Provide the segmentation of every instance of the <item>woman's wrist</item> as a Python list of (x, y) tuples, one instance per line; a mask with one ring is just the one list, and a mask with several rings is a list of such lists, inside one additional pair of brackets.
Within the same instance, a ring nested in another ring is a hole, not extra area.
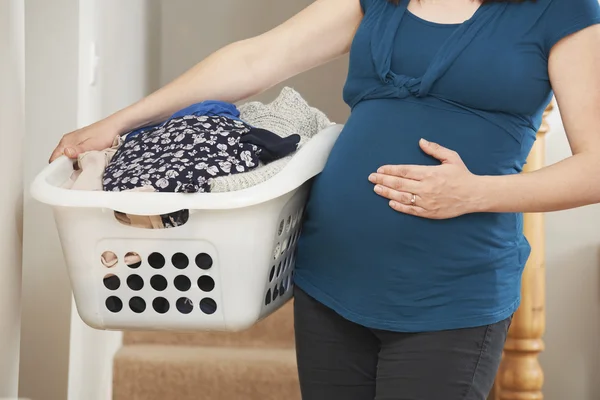
[(474, 183), (472, 191), (472, 200), (471, 204), (473, 213), (482, 212), (491, 212), (495, 208), (495, 204), (497, 200), (497, 194), (495, 190), (493, 190), (494, 186), (498, 182), (494, 182), (494, 176), (478, 175), (474, 175)]

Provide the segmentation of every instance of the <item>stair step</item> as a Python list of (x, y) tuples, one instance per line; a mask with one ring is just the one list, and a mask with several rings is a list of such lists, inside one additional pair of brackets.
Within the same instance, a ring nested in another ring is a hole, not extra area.
[(188, 400), (231, 400), (235, 399), (252, 400), (300, 400), (295, 353), (293, 349), (233, 348), (151, 345), (126, 345), (119, 350), (114, 361), (113, 400), (163, 400), (167, 399)]
[(247, 330), (233, 333), (229, 332), (161, 332), (131, 331), (124, 334), (124, 345), (145, 344), (196, 346), (246, 347), (265, 348), (284, 348), (289, 349), (294, 348), (293, 305), (292, 299), (279, 310)]

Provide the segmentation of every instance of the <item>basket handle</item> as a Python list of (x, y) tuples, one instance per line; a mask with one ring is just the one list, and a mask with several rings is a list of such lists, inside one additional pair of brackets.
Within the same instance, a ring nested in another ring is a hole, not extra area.
[(71, 160), (63, 155), (45, 168), (35, 179), (30, 188), (32, 197), (43, 203), (59, 207), (104, 208), (118, 211), (129, 214), (146, 215), (155, 215), (166, 214), (184, 209), (195, 210), (221, 210), (241, 208), (260, 204), (284, 195), (298, 188), (322, 171), (332, 148), (343, 126), (338, 124), (325, 128), (299, 149), (282, 171), (266, 181), (252, 187), (238, 191), (221, 193), (197, 193), (193, 194), (179, 193), (110, 192), (69, 190), (59, 187), (72, 172)]

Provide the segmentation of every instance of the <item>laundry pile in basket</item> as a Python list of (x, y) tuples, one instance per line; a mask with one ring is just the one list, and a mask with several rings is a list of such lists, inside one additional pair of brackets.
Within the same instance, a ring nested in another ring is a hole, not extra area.
[[(211, 192), (227, 192), (245, 189), (263, 182), (278, 173), (289, 161), (295, 151), (319, 131), (332, 124), (324, 113), (309, 105), (298, 92), (286, 86), (272, 103), (265, 104), (258, 102), (250, 102), (237, 107), (233, 104), (217, 101), (205, 101), (178, 111), (168, 119), (157, 125), (138, 129), (115, 139), (112, 147), (101, 151), (92, 151), (80, 155), (74, 164), (74, 171), (70, 179), (62, 187), (77, 190), (131, 191), (196, 193)], [(186, 209), (172, 214), (157, 216), (144, 216), (116, 213), (118, 220), (127, 225), (155, 229), (175, 227), (186, 223), (189, 215)]]

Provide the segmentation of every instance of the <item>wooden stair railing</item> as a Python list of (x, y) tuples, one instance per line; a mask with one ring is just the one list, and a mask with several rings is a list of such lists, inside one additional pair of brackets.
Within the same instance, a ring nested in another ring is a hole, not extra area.
[[(522, 277), (522, 300), (520, 308), (515, 315), (509, 332), (504, 351), (504, 355), (496, 381), (494, 392), (494, 400), (543, 400), (542, 388), (544, 379), (543, 371), (538, 359), (539, 354), (544, 350), (544, 343), (542, 339), (545, 329), (545, 239), (543, 214), (539, 213), (524, 214), (524, 232), (532, 247), (532, 251)], [(542, 124), (537, 134), (537, 140), (528, 158), (524, 171), (533, 171), (543, 167), (545, 162), (545, 136), (549, 129), (547, 118), (554, 107), (552, 102), (545, 111)]]

